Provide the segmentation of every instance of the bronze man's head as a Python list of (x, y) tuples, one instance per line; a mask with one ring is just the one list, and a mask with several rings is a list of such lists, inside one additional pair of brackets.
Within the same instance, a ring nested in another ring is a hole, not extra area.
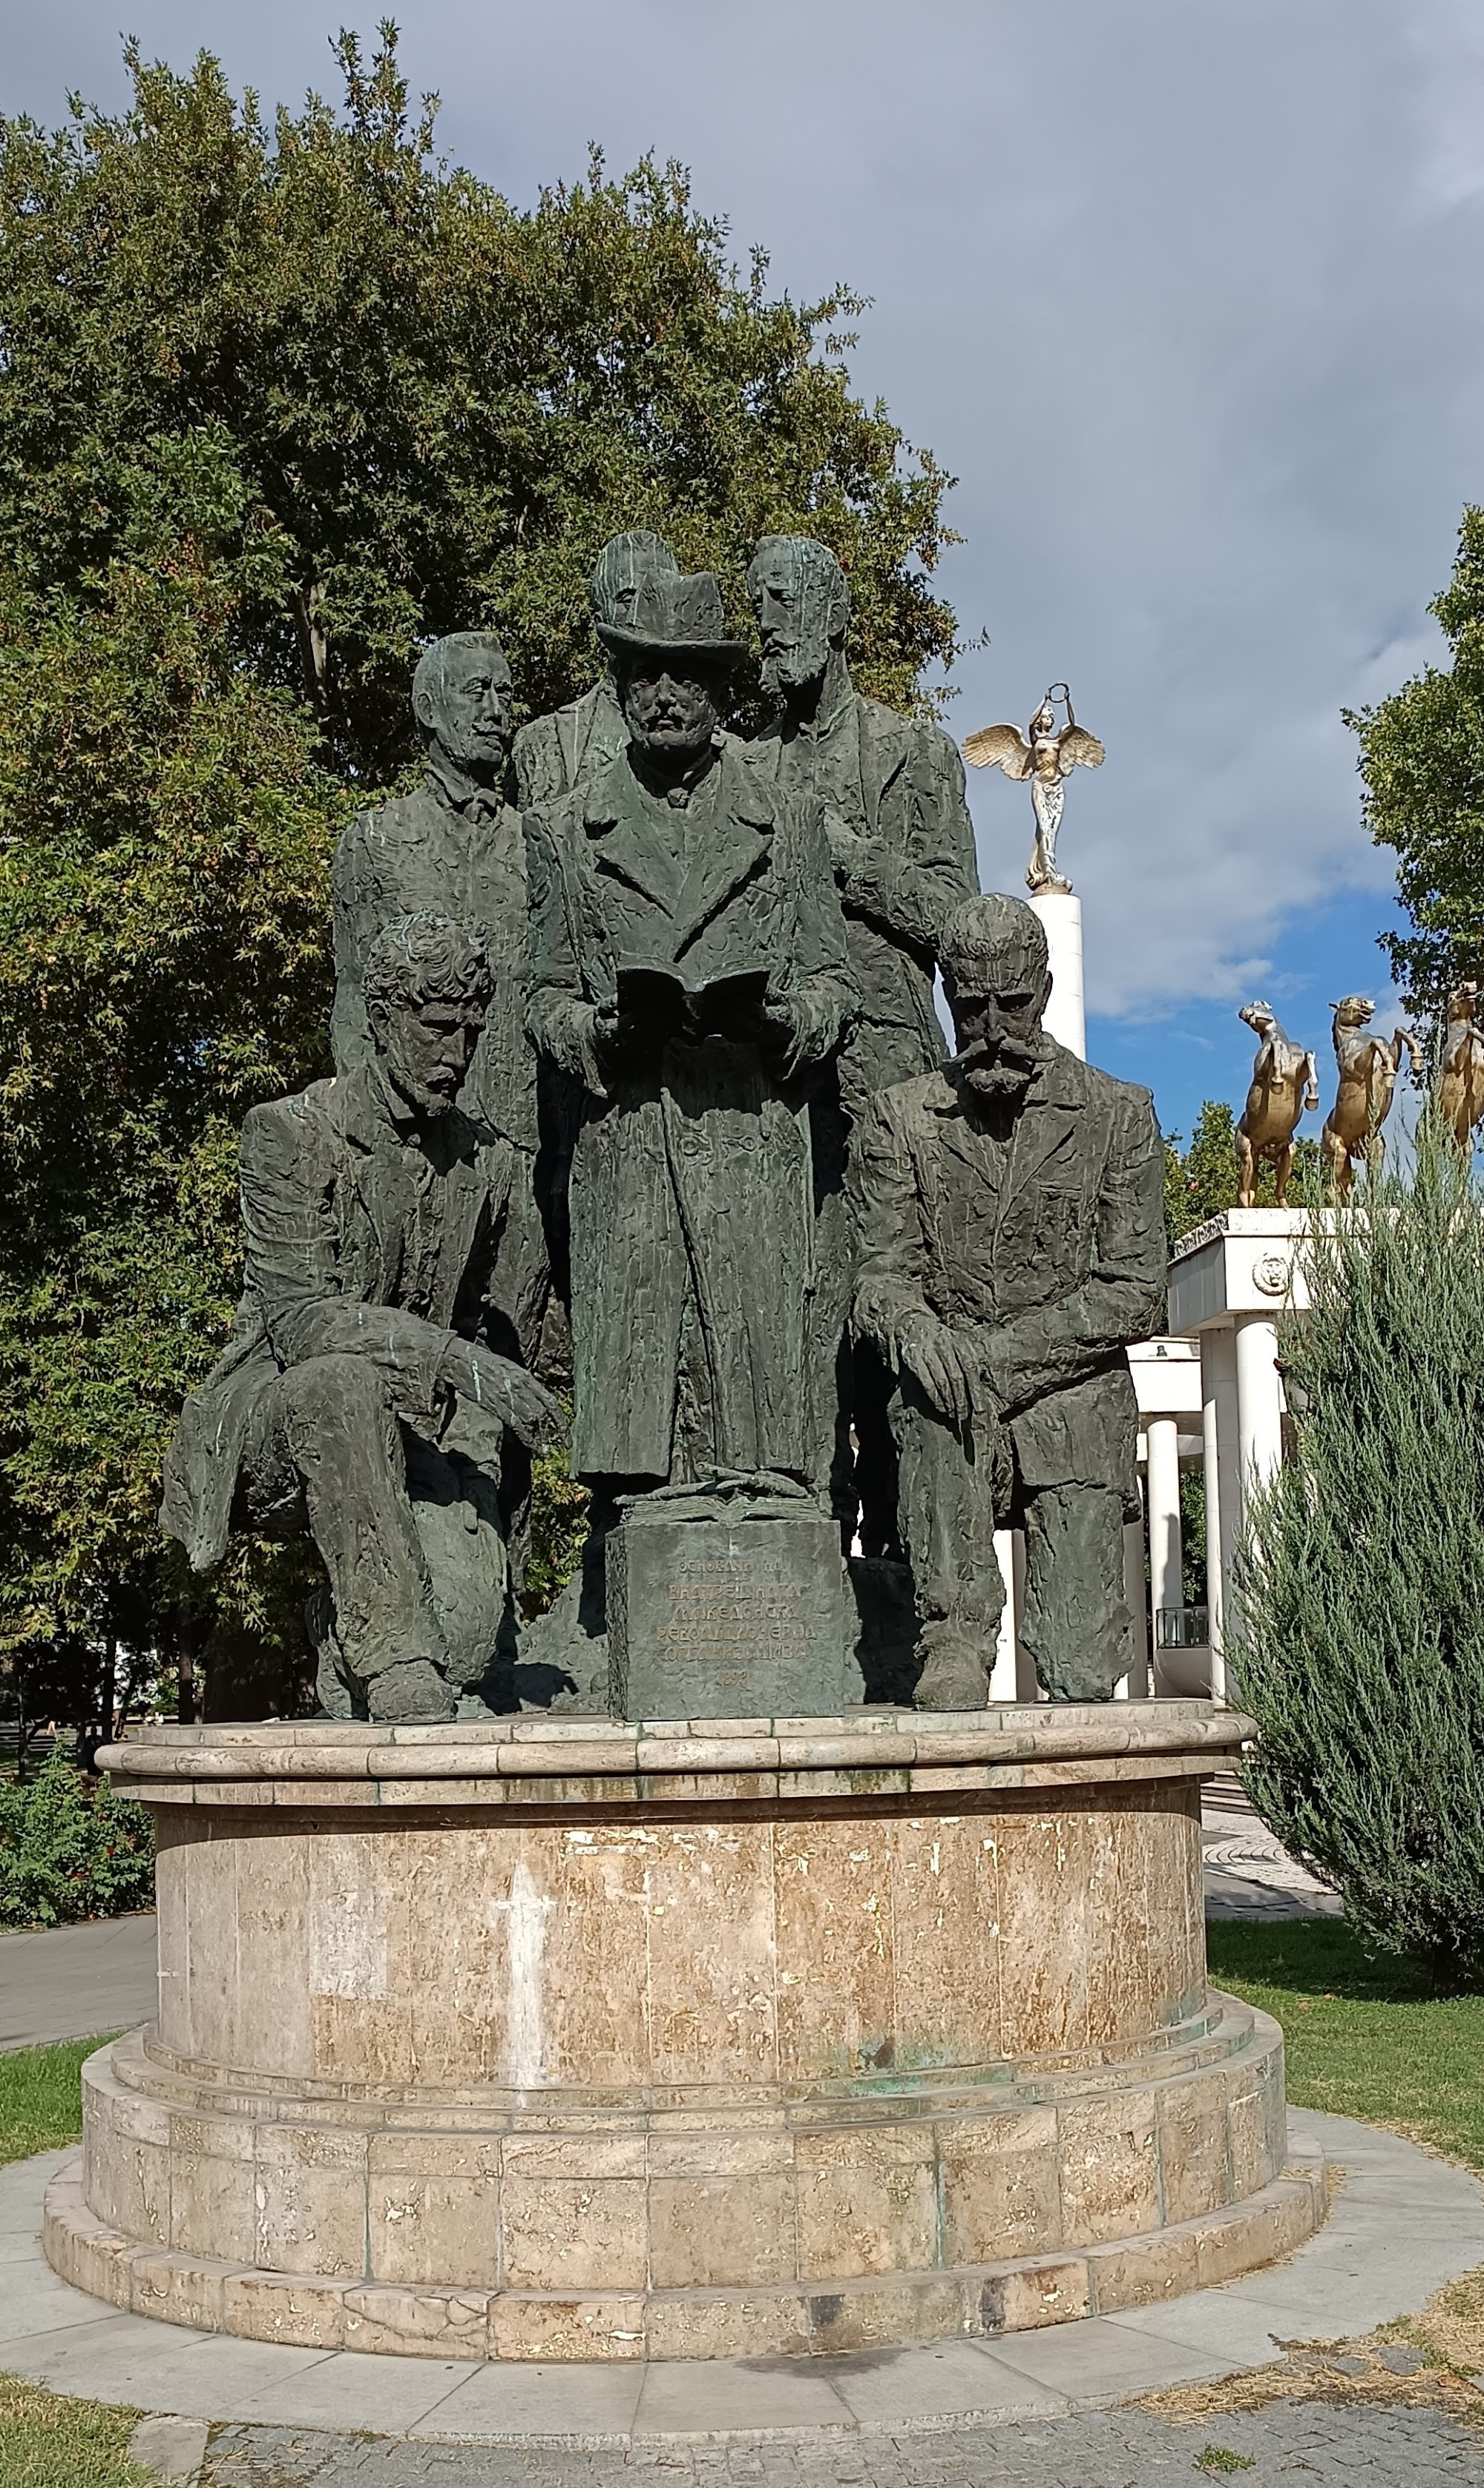
[(429, 912), (406, 917), (384, 929), (372, 945), (363, 974), (367, 1015), (378, 1059), (393, 1088), (418, 1117), (435, 1119), (454, 1106), (484, 1026), (492, 993), (492, 975), (482, 938)]
[(491, 783), (503, 776), (512, 739), (512, 675), (501, 643), (492, 634), (453, 633), (433, 643), (420, 657), (413, 678), (413, 713), (428, 741), (472, 777)]
[(669, 545), (653, 530), (635, 529), (614, 536), (603, 546), (593, 572), (590, 594), (595, 620), (602, 625), (624, 627), (630, 621), (641, 584), (652, 576), (679, 576), (679, 566)]
[(825, 672), (832, 649), (844, 649), (850, 615), (849, 588), (837, 557), (824, 545), (808, 537), (769, 535), (760, 539), (748, 571), (748, 586), (762, 644), (765, 685), (781, 694), (818, 680)]
[(948, 918), (939, 934), (938, 955), (963, 1063), (963, 1077), (972, 1096), (984, 1102), (1019, 1103), (1048, 1047), (1040, 1024), (1051, 986), (1046, 932), (1034, 911), (1022, 901), (989, 892), (963, 902)]
[(656, 574), (642, 580), (631, 611), (623, 623), (598, 624), (599, 634), (610, 654), (621, 703), (633, 746), (657, 764), (685, 767), (699, 757), (713, 740), (723, 714), (731, 670), (743, 653), (742, 643), (728, 636), (719, 587), (712, 574)]

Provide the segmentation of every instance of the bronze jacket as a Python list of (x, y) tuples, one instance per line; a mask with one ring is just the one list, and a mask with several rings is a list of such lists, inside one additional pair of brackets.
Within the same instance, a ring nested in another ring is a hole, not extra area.
[(790, 802), (742, 747), (725, 738), (706, 790), (707, 829), (684, 870), (674, 815), (642, 795), (626, 753), (588, 786), (526, 821), (531, 915), (530, 1024), (541, 1048), (587, 1088), (571, 1177), (574, 1466), (581, 1475), (669, 1476), (687, 1303), (707, 1341), (714, 1428), (723, 1466), (805, 1473), (819, 1428), (807, 1327), (815, 1287), (816, 1204), (809, 1077), (783, 1079), (756, 1043), (666, 1044), (601, 1083), (587, 1044), (593, 1006), (614, 996), (619, 964), (672, 967), (696, 982), (765, 969), (818, 1014), (833, 1048), (854, 1000), (818, 811)]
[(225, 1551), (241, 1463), (259, 1405), (280, 1371), (317, 1356), (345, 1352), (369, 1356), (391, 1380), (397, 1412), (418, 1430), (433, 1432), (440, 1353), (451, 1334), (482, 1340), (507, 1353), (489, 1292), (498, 1231), (509, 1208), (517, 1155), (512, 1145), (453, 1112), (438, 1131), (435, 1156), (396, 1143), (376, 1069), (365, 1068), (344, 1080), (320, 1081), (299, 1094), (253, 1109), (244, 1121), (239, 1154), (246, 1282), (228, 1346), (205, 1383), (188, 1397), (166, 1460), (160, 1526), (184, 1544), (194, 1569), (209, 1570)]
[(1104, 1075), (1047, 1038), (1048, 1053), (1018, 1117), (997, 1199), (985, 1203), (994, 1224), (981, 1261), (988, 1274), (976, 1320), (970, 1321), (949, 1277), (944, 1222), (947, 1156), (965, 1116), (952, 1073), (936, 1072), (882, 1092), (859, 1130), (853, 1176), (862, 1234), (854, 1323), (893, 1363), (903, 1321), (925, 1311), (974, 1334), (992, 1389), (1007, 1423), (1022, 1487), (1100, 1482), (1129, 1493), (1134, 1478), (1137, 1408), (1123, 1348), (1159, 1331), (1166, 1319), (1167, 1253), (1163, 1220), (1162, 1144), (1149, 1091)]
[(864, 1022), (910, 1032), (908, 1052), (924, 1070), (945, 1052), (933, 996), (937, 935), (945, 916), (978, 889), (973, 830), (966, 806), (963, 765), (952, 740), (938, 727), (909, 719), (854, 691), (818, 737), (773, 725), (758, 740), (757, 750), (787, 790), (817, 795), (826, 819), (863, 838), (864, 850), (835, 876), (847, 925), (848, 954)]
[(576, 699), (557, 711), (534, 720), (518, 731), (512, 751), (518, 804), (523, 811), (550, 804), (598, 774), (626, 749), (629, 735), (610, 676), (605, 675)]
[(495, 980), (492, 1003), (463, 1091), (464, 1110), (530, 1153), (538, 1146), (535, 1060), (524, 1031), (525, 895), (523, 836), (520, 816), (512, 806), (480, 801), (462, 809), (446, 800), (430, 778), (412, 792), (358, 815), (341, 840), (333, 867), (335, 990), (331, 1029), (336, 1071), (350, 1072), (373, 1058), (362, 982), (366, 957), (378, 934), (406, 915), (428, 910), (485, 938)]

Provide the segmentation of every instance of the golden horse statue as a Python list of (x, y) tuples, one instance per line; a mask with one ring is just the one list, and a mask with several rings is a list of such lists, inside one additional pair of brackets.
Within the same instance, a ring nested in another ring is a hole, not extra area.
[(1355, 1161), (1363, 1156), (1378, 1167), (1386, 1147), (1380, 1132), (1389, 1111), (1404, 1048), (1410, 1054), (1414, 1072), (1421, 1065), (1421, 1050), (1413, 1034), (1398, 1027), (1389, 1044), (1368, 1027), (1376, 1006), (1371, 1000), (1352, 994), (1333, 1004), (1332, 1037), (1338, 1072), (1337, 1096), (1321, 1134), (1321, 1155), (1332, 1198), (1343, 1201), (1351, 1191)]
[(1239, 1169), (1238, 1206), (1254, 1206), (1261, 1166), (1265, 1160), (1274, 1167), (1275, 1205), (1285, 1207), (1294, 1156), (1294, 1133), (1303, 1112), (1318, 1109), (1317, 1064), (1314, 1054), (1290, 1040), (1270, 1006), (1259, 1000), (1242, 1008), (1237, 1015), (1260, 1039), (1245, 1108), (1236, 1129)]
[(1478, 1027), (1479, 987), (1469, 981), (1454, 988), (1449, 996), (1446, 1028), (1435, 1099), (1437, 1115), (1464, 1151), (1471, 1150), (1473, 1130), (1484, 1117), (1484, 1031)]

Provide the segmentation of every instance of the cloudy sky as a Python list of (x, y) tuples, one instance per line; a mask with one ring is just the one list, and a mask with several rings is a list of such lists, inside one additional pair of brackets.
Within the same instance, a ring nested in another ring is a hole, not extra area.
[[(1455, 0), (418, 0), (403, 46), (413, 82), (442, 93), (444, 147), (518, 200), (581, 169), (590, 138), (621, 168), (648, 148), (689, 163), (702, 206), (729, 216), (740, 252), (761, 241), (779, 285), (805, 296), (841, 276), (870, 297), (855, 379), (961, 478), (949, 514), (966, 540), (944, 574), (966, 634), (988, 629), (992, 644), (958, 668), (953, 730), (1027, 716), (1049, 678), (1065, 675), (1109, 759), (1070, 787), (1062, 854), (1083, 896), (1093, 1059), (1154, 1085), (1165, 1124), (1187, 1129), (1204, 1094), (1241, 1097), (1251, 1042), (1232, 1014), (1257, 992), (1328, 1055), (1328, 1003), (1342, 990), (1386, 990), (1375, 932), (1393, 917), (1389, 862), (1365, 839), (1344, 708), (1386, 693), (1441, 645), (1424, 608), (1447, 577), (1461, 504), (1484, 493), (1484, 11)], [(150, 50), (182, 64), (203, 43), (272, 101), (334, 84), (325, 40), (350, 10), (316, 0), (127, 0), (127, 22)], [(118, 102), (120, 0), (64, 0), (10, 22), (0, 106), (58, 120), (68, 89)], [(1017, 889), (1029, 838), (1026, 793), (994, 773), (972, 786), (985, 881)]]

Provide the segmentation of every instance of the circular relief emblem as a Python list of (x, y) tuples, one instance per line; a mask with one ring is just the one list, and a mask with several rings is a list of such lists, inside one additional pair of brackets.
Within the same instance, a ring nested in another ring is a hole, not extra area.
[(1267, 1253), (1255, 1259), (1252, 1270), (1253, 1285), (1263, 1293), (1274, 1296), (1284, 1294), (1288, 1289), (1290, 1278), (1290, 1264), (1287, 1257), (1276, 1253)]

